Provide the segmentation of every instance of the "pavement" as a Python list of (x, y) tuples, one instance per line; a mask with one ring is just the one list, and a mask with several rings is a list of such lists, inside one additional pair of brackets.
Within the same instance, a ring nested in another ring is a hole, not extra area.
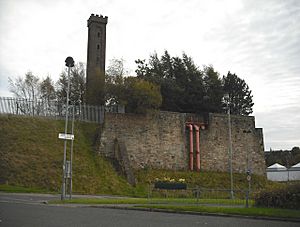
[[(43, 203), (48, 205), (49, 201), (60, 200), (62, 195), (58, 194), (49, 194), (29, 193), (12, 193), (0, 192), (0, 202), (8, 202), (19, 203), (34, 204), (39, 203), (37, 204)], [(72, 198), (99, 198), (97, 199), (103, 198), (101, 199), (108, 198), (116, 198), (114, 199), (121, 198), (129, 198), (127, 197), (122, 196), (102, 195), (78, 195), (74, 194), (73, 196), (72, 194)]]

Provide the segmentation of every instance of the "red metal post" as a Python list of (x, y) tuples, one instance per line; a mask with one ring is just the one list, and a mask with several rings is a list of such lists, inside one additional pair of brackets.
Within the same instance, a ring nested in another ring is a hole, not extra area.
[(196, 131), (196, 170), (199, 171), (200, 171), (200, 133), (199, 126), (195, 125), (194, 126), (194, 127)]
[(190, 162), (189, 165), (191, 172), (193, 169), (193, 128), (192, 124), (188, 124), (187, 126), (189, 127), (190, 143), (189, 159)]

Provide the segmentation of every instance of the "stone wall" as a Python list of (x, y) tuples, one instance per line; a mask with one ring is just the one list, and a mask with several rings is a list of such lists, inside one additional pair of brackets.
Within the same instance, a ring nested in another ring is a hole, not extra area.
[(184, 137), (185, 133), (184, 122), (184, 116), (180, 114), (176, 113), (163, 112), (155, 116), (146, 116), (130, 114), (120, 114), (106, 113), (105, 118), (105, 123), (101, 134), (100, 147), (100, 152), (109, 157), (114, 157), (114, 139), (122, 140), (125, 143), (131, 164), (133, 168), (141, 168), (150, 167), (155, 168), (176, 169), (174, 168), (182, 169), (186, 168), (186, 157)]
[[(130, 114), (120, 114), (106, 113), (104, 125), (101, 134), (99, 152), (103, 155), (114, 158), (114, 140), (124, 141), (126, 146), (131, 166), (136, 169), (149, 167), (153, 168), (172, 169), (189, 169), (189, 132), (185, 125), (188, 120), (197, 123), (205, 121), (208, 125), (205, 129), (200, 131), (200, 149), (201, 171), (229, 171), (228, 134), (228, 119), (227, 115), (219, 114), (210, 114), (206, 117), (180, 113), (165, 112), (161, 112), (153, 116), (146, 116)], [(233, 160), (233, 172), (245, 172), (248, 167), (256, 174), (265, 175), (265, 170), (264, 151), (262, 129), (256, 129), (254, 117), (235, 116), (231, 116), (232, 128)]]
[[(255, 121), (254, 117), (236, 116), (231, 116), (232, 140), (232, 158), (233, 156), (232, 164), (233, 172), (245, 173), (249, 167), (255, 174), (265, 175), (265, 169), (264, 150), (262, 129), (255, 128)], [(201, 169), (213, 171), (229, 171), (229, 140), (228, 119), (228, 115), (216, 114), (209, 114), (209, 124), (206, 130), (201, 130), (200, 135), (200, 145)]]

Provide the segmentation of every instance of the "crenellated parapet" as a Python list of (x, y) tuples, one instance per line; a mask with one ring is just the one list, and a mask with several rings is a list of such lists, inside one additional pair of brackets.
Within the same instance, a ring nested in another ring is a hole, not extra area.
[(91, 14), (91, 15), (88, 20), (87, 26), (91, 26), (89, 25), (94, 22), (98, 23), (107, 24), (108, 20), (108, 18), (106, 15), (105, 17), (101, 15), (95, 14)]

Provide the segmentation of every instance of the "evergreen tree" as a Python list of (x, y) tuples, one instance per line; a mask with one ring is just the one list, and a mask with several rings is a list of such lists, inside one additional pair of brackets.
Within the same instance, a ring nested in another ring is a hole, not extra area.
[(46, 103), (47, 107), (48, 106), (52, 105), (50, 103), (56, 99), (56, 94), (53, 81), (52, 80), (49, 75), (48, 77), (47, 75), (46, 79), (43, 80), (40, 85), (41, 93), (41, 98), (44, 103)]
[(244, 80), (240, 78), (235, 74), (228, 72), (227, 76), (223, 76), (223, 86), (224, 92), (229, 94), (229, 100), (230, 110), (232, 114), (241, 115), (248, 115), (252, 113), (253, 112), (252, 108), (254, 104), (252, 100), (253, 96), (251, 95), (251, 91), (248, 86)]
[(222, 99), (224, 95), (224, 93), (221, 79), (218, 72), (210, 65), (211, 66), (204, 66), (203, 72), (204, 78), (203, 78), (206, 96), (205, 105), (206, 109), (210, 111), (211, 112), (223, 112), (222, 105)]
[(57, 101), (61, 104), (65, 104), (66, 102), (67, 95), (68, 81), (68, 77), (66, 72), (64, 70), (60, 75), (60, 76), (57, 82), (56, 83), (56, 91)]
[(183, 112), (202, 112), (204, 109), (204, 98), (205, 94), (203, 82), (203, 77), (202, 73), (194, 63), (192, 59), (185, 54), (182, 55), (182, 58), (178, 57), (171, 57), (167, 51), (160, 58), (155, 54), (151, 55), (149, 61), (148, 65), (145, 60), (136, 60), (137, 68), (136, 72), (138, 77), (157, 84), (161, 87), (162, 103), (161, 110)]
[[(69, 99), (71, 104), (73, 104), (77, 105), (81, 103), (84, 103), (84, 100), (86, 92), (85, 68), (83, 63), (77, 63), (72, 69), (70, 75), (70, 88)], [(58, 102), (62, 104), (66, 103), (67, 92), (68, 84), (68, 76), (66, 71), (63, 71), (60, 75), (60, 76), (56, 84), (56, 93)]]
[(85, 99), (86, 89), (85, 70), (84, 64), (80, 62), (74, 66), (71, 71), (71, 75), (70, 82), (71, 86), (70, 87), (70, 98), (71, 102), (77, 105), (84, 103)]
[(150, 56), (148, 63), (144, 60), (136, 60), (137, 68), (136, 73), (139, 78), (155, 83), (161, 87), (162, 101), (161, 109), (169, 111), (198, 113), (203, 112), (223, 112), (223, 107), (222, 99), (225, 93), (229, 93), (230, 99), (231, 114), (248, 115), (252, 112), (253, 105), (251, 92), (246, 82), (235, 75), (229, 72), (227, 76), (221, 79), (219, 73), (211, 66), (204, 66), (203, 70), (201, 70), (194, 64), (193, 59), (185, 54), (180, 57), (171, 57), (166, 50), (163, 55), (159, 58), (156, 53)]

